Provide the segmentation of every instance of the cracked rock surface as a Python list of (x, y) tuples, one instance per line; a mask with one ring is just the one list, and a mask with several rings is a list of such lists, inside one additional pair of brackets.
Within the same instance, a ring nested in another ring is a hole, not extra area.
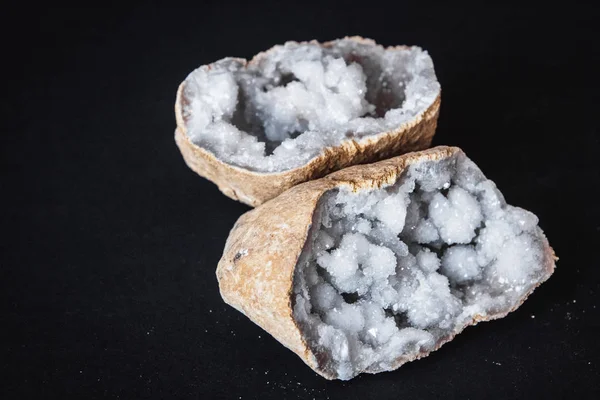
[(533, 213), (507, 204), (498, 189), (459, 148), (441, 146), (375, 163), (351, 167), (297, 186), (240, 217), (229, 236), (217, 272), (221, 294), (226, 302), (242, 312), (302, 358), (305, 363), (326, 378), (348, 380), (359, 374), (393, 370), (405, 363), (425, 356), (447, 342), (469, 325), (502, 317), (514, 310), (554, 271), (555, 256)]

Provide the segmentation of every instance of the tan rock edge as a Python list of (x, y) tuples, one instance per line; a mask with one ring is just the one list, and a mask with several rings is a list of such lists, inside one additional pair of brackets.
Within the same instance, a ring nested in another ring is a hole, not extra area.
[[(193, 143), (187, 134), (186, 121), (183, 110), (189, 100), (185, 98), (185, 80), (178, 89), (175, 106), (177, 126), (175, 133), (176, 142), (188, 167), (201, 176), (215, 183), (221, 192), (229, 197), (254, 207), (277, 196), (286, 190), (300, 183), (325, 176), (330, 173), (352, 165), (368, 163), (410, 152), (428, 148), (435, 133), (441, 100), (439, 95), (429, 107), (410, 121), (394, 130), (358, 139), (346, 139), (339, 146), (323, 148), (320, 154), (302, 166), (281, 172), (265, 173), (250, 170), (229, 164), (219, 159), (211, 152)], [(246, 65), (258, 64), (260, 60), (268, 55), (268, 51), (259, 54), (250, 61), (242, 60)], [(359, 42), (375, 43), (357, 36), (349, 39)], [(328, 42), (321, 45), (327, 47), (332, 42)]]
[[(223, 254), (216, 271), (222, 297), (229, 304), (244, 314), (295, 353), (315, 371), (328, 379), (336, 379), (335, 375), (322, 369), (319, 361), (323, 355), (313, 353), (293, 316), (293, 285), (295, 269), (308, 237), (318, 201), (327, 191), (344, 186), (350, 187), (353, 191), (382, 187), (395, 183), (405, 169), (414, 162), (425, 160), (440, 160), (462, 151), (455, 147), (437, 147), (424, 151), (408, 154), (372, 164), (350, 167), (332, 174), (324, 178), (299, 185), (285, 192), (278, 197), (243, 215), (238, 219), (227, 240)], [(534, 289), (533, 288), (521, 297), (517, 305), (508, 311), (482, 316), (477, 315), (466, 325), (474, 325), (481, 321), (491, 320), (503, 317), (518, 307)], [(549, 276), (555, 268), (555, 257), (552, 249), (544, 237), (544, 266)], [(428, 355), (430, 351), (422, 352), (415, 357), (397, 359), (393, 365), (394, 369), (405, 363)], [(461, 329), (436, 343), (434, 350), (451, 340)], [(374, 369), (363, 372), (374, 373), (381, 371)]]

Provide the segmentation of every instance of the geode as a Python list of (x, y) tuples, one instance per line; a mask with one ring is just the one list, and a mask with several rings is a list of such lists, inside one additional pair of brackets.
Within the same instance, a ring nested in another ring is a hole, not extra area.
[(467, 326), (504, 316), (518, 307), (534, 289), (553, 273), (555, 257), (533, 213), (507, 204), (498, 189), (460, 149), (453, 147), (438, 147), (425, 151), (408, 154), (372, 164), (351, 167), (317, 180), (298, 185), (240, 217), (231, 232), (216, 272), (223, 299), (270, 333), (318, 373), (329, 379), (350, 379), (359, 374), (394, 370), (406, 362), (425, 356), (450, 340)]

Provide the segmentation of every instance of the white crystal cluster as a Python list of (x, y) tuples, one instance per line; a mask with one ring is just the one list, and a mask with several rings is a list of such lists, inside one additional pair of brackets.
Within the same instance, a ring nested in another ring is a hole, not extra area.
[(377, 371), (394, 369), (398, 360), (407, 360), (429, 351), (461, 330), (475, 318), (504, 313), (514, 308), (533, 287), (547, 278), (543, 233), (538, 226), (536, 216), (525, 210), (507, 205), (493, 182), (486, 179), (476, 165), (460, 152), (451, 157), (440, 161), (424, 161), (411, 165), (396, 184), (385, 188), (355, 192), (343, 188), (326, 194), (320, 201), (308, 246), (299, 261), (294, 282), (294, 316), (315, 354), (326, 354), (322, 367), (342, 379), (350, 379), (364, 370)]
[(188, 102), (184, 105), (187, 133), (194, 143), (212, 152), (220, 159), (230, 164), (259, 172), (279, 172), (301, 166), (320, 154), (325, 147), (336, 146), (348, 139), (358, 140), (395, 129), (422, 113), (434, 102), (440, 91), (431, 59), (426, 52), (417, 47), (385, 49), (371, 42), (341, 39), (326, 47), (315, 43), (287, 43), (261, 55), (260, 61), (246, 65), (243, 60), (227, 58), (194, 71), (186, 78), (184, 95)]

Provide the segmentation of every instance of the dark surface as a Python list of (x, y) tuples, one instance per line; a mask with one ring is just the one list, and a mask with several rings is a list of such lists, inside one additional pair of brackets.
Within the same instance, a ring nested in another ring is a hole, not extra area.
[[(277, 4), (262, 7), (215, 2), (197, 10), (122, 6), (117, 10), (42, 10), (5, 13), (3, 66), (8, 69), (2, 94), (1, 193), (4, 201), (0, 253), (2, 292), (0, 374), (0, 398), (196, 398), (290, 399), (447, 398), (599, 398), (600, 386), (598, 245), (600, 237), (598, 197), (600, 136), (598, 131), (599, 83), (598, 9), (569, 2), (558, 8), (472, 8), (420, 6), (393, 9), (374, 3), (351, 9), (347, 3), (320, 6)], [(221, 301), (214, 272), (230, 227), (248, 208), (221, 195), (215, 186), (186, 168), (175, 145), (173, 105), (177, 86), (193, 68), (226, 56), (247, 57), (286, 40), (331, 39), (357, 33), (387, 45), (418, 44), (431, 52), (444, 93), (436, 144), (459, 145), (503, 191), (508, 202), (535, 211), (560, 260), (556, 274), (517, 311), (505, 319), (473, 327), (429, 357), (393, 372), (358, 378), (350, 382), (324, 381), (261, 329)]]

